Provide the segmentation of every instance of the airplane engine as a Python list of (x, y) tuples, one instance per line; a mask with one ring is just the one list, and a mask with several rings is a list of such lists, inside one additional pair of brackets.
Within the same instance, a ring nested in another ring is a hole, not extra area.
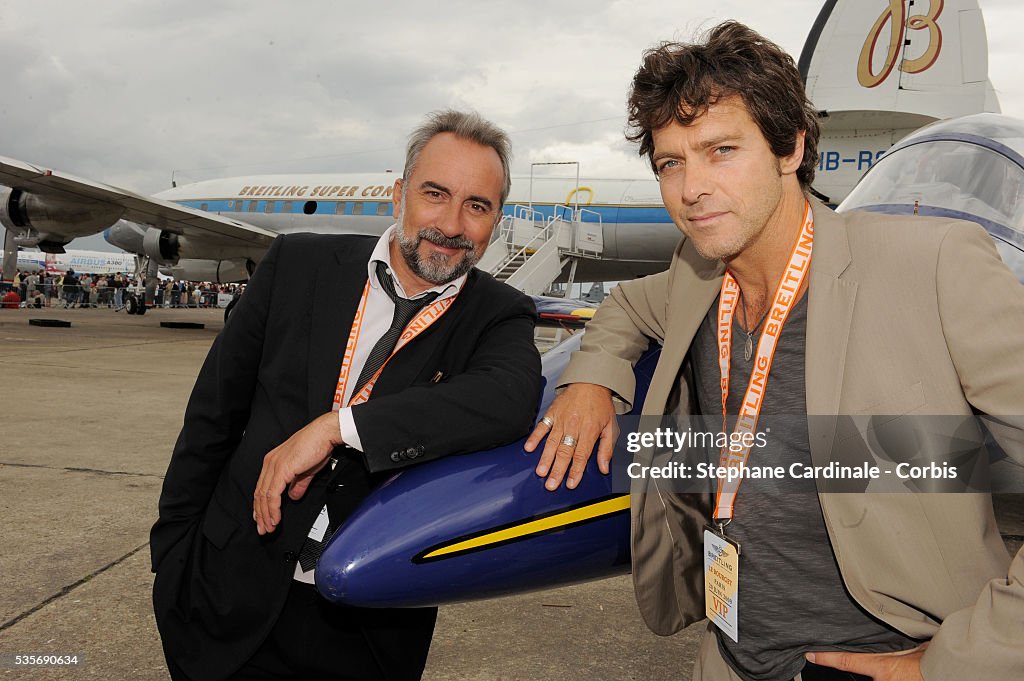
[(161, 265), (172, 265), (178, 262), (181, 249), (181, 238), (175, 233), (146, 226), (120, 219), (116, 224), (104, 231), (104, 239), (112, 245), (129, 252), (149, 258)]
[(19, 189), (0, 186), (0, 223), (14, 234), (16, 245), (26, 247), (38, 246), (42, 251), (52, 253), (64, 253), (63, 246), (76, 237), (92, 234), (112, 225), (119, 219), (124, 210), (120, 206), (77, 198), (66, 198), (54, 195), (35, 194)]
[(172, 264), (179, 261), (180, 249), (180, 241), (178, 235), (169, 231), (152, 228), (147, 228), (144, 234), (142, 242), (142, 253), (161, 264)]
[(161, 273), (182, 280), (221, 283), (234, 283), (247, 281), (251, 273), (255, 268), (253, 261), (246, 258), (221, 260), (194, 259), (182, 258), (176, 264), (160, 268)]

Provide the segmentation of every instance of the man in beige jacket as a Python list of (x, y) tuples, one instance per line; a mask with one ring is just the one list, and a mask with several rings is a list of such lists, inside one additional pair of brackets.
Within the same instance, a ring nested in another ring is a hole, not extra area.
[[(629, 104), (632, 135), (658, 175), (665, 206), (684, 236), (667, 272), (619, 285), (597, 312), (560, 383), (567, 386), (528, 441), (529, 450), (548, 437), (537, 469), (554, 489), (566, 474), (574, 487), (595, 444), (600, 468), (607, 473), (616, 432), (615, 415), (631, 408), (634, 390), (632, 366), (653, 338), (664, 347), (643, 407), (643, 414), (784, 414), (989, 415), (988, 430), (1011, 457), (1024, 462), (1024, 290), (999, 259), (989, 236), (978, 226), (958, 221), (836, 213), (806, 197), (817, 161), (818, 122), (791, 57), (740, 23), (728, 22), (712, 29), (700, 45), (666, 44), (649, 52), (633, 83)], [(646, 623), (664, 636), (705, 617), (704, 566), (709, 547), (738, 541), (739, 620), (708, 626), (693, 678), (762, 681), (836, 679), (1006, 680), (1024, 678), (1024, 557), (1011, 561), (998, 533), (989, 494), (829, 494), (753, 494), (754, 483), (744, 481), (734, 500), (675, 492), (646, 479), (632, 486), (633, 575), (637, 600)], [(780, 446), (750, 453), (752, 466), (776, 457), (824, 466), (834, 457), (835, 419), (807, 418), (807, 429)], [(706, 538), (706, 522), (718, 527)]]

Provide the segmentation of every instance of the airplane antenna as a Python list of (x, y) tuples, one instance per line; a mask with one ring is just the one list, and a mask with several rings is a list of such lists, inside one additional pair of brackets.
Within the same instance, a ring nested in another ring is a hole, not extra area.
[(576, 168), (576, 186), (577, 190), (574, 194), (574, 209), (578, 214), (579, 206), (578, 193), (579, 183), (579, 173), (580, 165), (578, 161), (567, 161), (565, 162), (539, 162), (531, 163), (529, 201), (529, 207), (532, 211), (533, 205), (532, 198), (532, 194), (534, 171), (534, 166), (565, 165), (574, 165)]

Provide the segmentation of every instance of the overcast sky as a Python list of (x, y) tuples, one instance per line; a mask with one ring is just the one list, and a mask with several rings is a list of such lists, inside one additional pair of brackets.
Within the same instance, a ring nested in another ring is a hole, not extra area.
[[(530, 161), (579, 160), (585, 176), (643, 177), (648, 172), (622, 137), (626, 88), (644, 49), (663, 39), (688, 39), (699, 29), (727, 18), (740, 19), (798, 56), (822, 0), (727, 1), (631, 0), (601, 3), (590, 0), (502, 3), (457, 0), (442, 2), (392, 0), (385, 2), (210, 0), (81, 2), (77, 0), (0, 0), (0, 154), (146, 193), (167, 189), (173, 173), (179, 184), (212, 177), (277, 172), (401, 171), (405, 136), (427, 110), (472, 107), (513, 133), (514, 172), (528, 172)], [(988, 29), (990, 75), (1005, 113), (1024, 117), (1024, 85), (1020, 84), (1020, 28), (1024, 23), (1024, 4), (1019, 0), (980, 0)], [(102, 240), (75, 241), (71, 248), (96, 248)]]

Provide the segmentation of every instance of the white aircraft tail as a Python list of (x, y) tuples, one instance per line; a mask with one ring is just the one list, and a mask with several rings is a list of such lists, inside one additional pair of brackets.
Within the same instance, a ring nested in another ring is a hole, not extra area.
[(811, 102), (830, 117), (841, 112), (873, 112), (868, 122), (860, 115), (858, 128), (891, 128), (916, 127), (928, 121), (982, 112), (1000, 112), (998, 100), (988, 77), (988, 44), (983, 18), (977, 0), (827, 0), (820, 12), (803, 48), (799, 64)]

